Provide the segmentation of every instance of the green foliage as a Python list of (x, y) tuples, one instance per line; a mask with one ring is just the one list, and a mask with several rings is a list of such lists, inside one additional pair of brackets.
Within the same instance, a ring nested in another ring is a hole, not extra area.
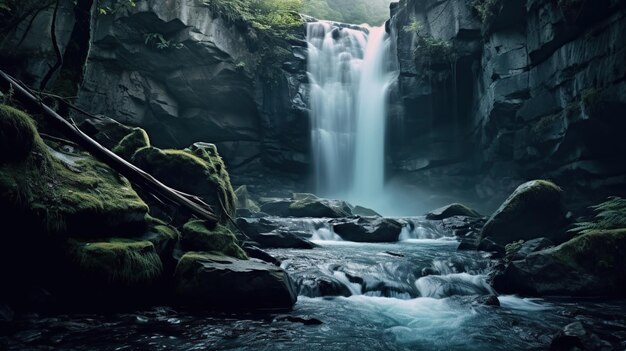
[(569, 231), (582, 235), (604, 230), (608, 230), (626, 228), (626, 199), (618, 197), (609, 197), (607, 201), (591, 207), (595, 213), (594, 217), (588, 221), (579, 222), (573, 225), (575, 226)]
[(84, 242), (73, 240), (68, 241), (69, 248), (68, 252), (70, 259), (78, 265), (80, 271), (89, 276), (89, 279), (101, 281), (106, 285), (113, 284), (133, 287), (139, 285), (146, 285), (152, 283), (161, 275), (163, 268), (162, 263), (152, 243), (148, 241), (136, 241), (116, 238), (101, 242)]
[(219, 224), (211, 230), (205, 221), (197, 220), (191, 220), (184, 225), (181, 234), (181, 244), (184, 250), (191, 251), (199, 251), (218, 252), (225, 255), (241, 259), (248, 259), (246, 254), (237, 244), (237, 239), (230, 229), (225, 226)]
[(135, 0), (97, 0), (97, 10), (99, 15), (105, 15), (121, 13), (125, 12), (137, 6)]
[(376, 26), (380, 25), (386, 21), (390, 17), (389, 6), (391, 0), (303, 0), (303, 6), (302, 13), (321, 19), (349, 23), (360, 24), (365, 23)]
[(158, 33), (146, 33), (145, 36), (145, 42), (144, 40), (145, 45), (161, 50), (170, 49), (180, 49), (185, 46), (181, 43), (176, 43), (171, 40), (167, 40), (162, 34)]
[(518, 241), (512, 242), (506, 245), (505, 248), (505, 260), (509, 262), (512, 261), (513, 257), (517, 254), (522, 247), (525, 241), (524, 240), (520, 240)]
[(402, 30), (407, 33), (421, 33), (423, 30), (423, 24), (416, 19), (414, 18), (408, 23), (410, 24), (403, 26)]
[(472, 5), (482, 22), (485, 23), (495, 16), (497, 9), (500, 4), (501, 0), (474, 0)]
[(141, 148), (145, 147), (150, 146), (150, 141), (148, 136), (146, 132), (141, 128), (134, 128), (131, 133), (127, 135), (114, 147), (112, 151), (117, 154), (121, 157), (127, 160), (130, 160), (135, 152)]
[(204, 4), (209, 7), (211, 11), (232, 22), (246, 22), (251, 24), (254, 28), (262, 30), (274, 29), (279, 30), (289, 29), (301, 25), (302, 21), (298, 13), (302, 7), (302, 0), (205, 0)]

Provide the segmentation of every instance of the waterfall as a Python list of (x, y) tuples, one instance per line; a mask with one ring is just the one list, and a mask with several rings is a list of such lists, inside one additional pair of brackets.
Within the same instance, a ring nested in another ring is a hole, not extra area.
[(386, 90), (395, 77), (389, 71), (389, 42), (384, 26), (371, 28), (321, 21), (307, 24), (308, 55), (308, 71), (311, 88), (312, 151), (314, 162), (317, 191), (320, 195), (344, 199), (363, 205), (375, 207), (383, 192), (384, 176), (384, 157), (386, 109)]

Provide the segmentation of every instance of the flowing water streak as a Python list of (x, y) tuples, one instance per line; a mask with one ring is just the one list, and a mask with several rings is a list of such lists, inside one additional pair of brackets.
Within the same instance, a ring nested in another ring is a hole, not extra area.
[(311, 88), (312, 153), (314, 158), (317, 193), (326, 196), (347, 199), (371, 207), (379, 204), (384, 182), (384, 158), (386, 107), (386, 90), (395, 77), (389, 70), (390, 54), (388, 37), (383, 26), (370, 28), (321, 21), (307, 24), (308, 58), (308, 71)]

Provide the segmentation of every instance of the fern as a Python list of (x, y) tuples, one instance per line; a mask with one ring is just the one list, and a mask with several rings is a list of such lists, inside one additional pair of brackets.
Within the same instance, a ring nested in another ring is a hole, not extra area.
[(607, 201), (591, 207), (595, 213), (594, 217), (589, 220), (576, 223), (570, 231), (577, 234), (586, 234), (600, 230), (608, 230), (613, 229), (626, 228), (626, 199), (618, 197), (609, 197)]

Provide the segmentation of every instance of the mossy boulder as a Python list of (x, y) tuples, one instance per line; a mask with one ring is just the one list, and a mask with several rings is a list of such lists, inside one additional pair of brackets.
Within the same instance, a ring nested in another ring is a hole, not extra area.
[(199, 220), (192, 220), (183, 225), (181, 236), (181, 247), (186, 251), (207, 251), (218, 252), (222, 254), (244, 260), (248, 259), (246, 253), (238, 246), (236, 237), (228, 227), (219, 224), (210, 228), (207, 222)]
[(147, 134), (143, 129), (139, 128), (135, 128), (127, 135), (114, 147), (112, 151), (121, 157), (127, 160), (131, 159), (135, 152), (141, 148), (150, 146), (150, 140)]
[(143, 235), (141, 239), (152, 243), (164, 266), (168, 272), (173, 272), (176, 263), (173, 258), (173, 254), (176, 247), (180, 240), (180, 233), (176, 228), (167, 224), (161, 220), (150, 216), (146, 219), (149, 223), (149, 228)]
[(181, 191), (199, 196), (219, 214), (223, 222), (227, 221), (229, 216), (234, 218), (235, 212), (235, 197), (227, 170), (214, 145), (202, 143), (197, 143), (184, 150), (170, 149), (161, 149), (154, 147), (145, 147), (137, 150), (132, 158), (132, 162), (167, 185)]
[(511, 242), (522, 240), (526, 241), (541, 237), (546, 237), (555, 242), (559, 243), (564, 241), (564, 227), (566, 223), (566, 212), (562, 200), (562, 190), (552, 182), (544, 180), (533, 180), (519, 186), (505, 201), (486, 223), (481, 234), (481, 239), (488, 238), (500, 245), (505, 245)]
[(12, 163), (22, 161), (30, 154), (37, 134), (36, 128), (33, 120), (23, 112), (6, 105), (0, 105), (0, 165), (4, 163)]
[(140, 288), (152, 286), (161, 276), (163, 268), (160, 258), (152, 242), (144, 240), (132, 240), (116, 238), (95, 242), (85, 242), (69, 239), (67, 252), (69, 259), (74, 265), (75, 271), (79, 273), (81, 281), (75, 282), (79, 287), (83, 282), (86, 288), (103, 288), (108, 289)]
[(503, 274), (495, 277), (494, 286), (500, 293), (518, 293), (530, 295), (605, 296), (626, 296), (626, 254), (626, 229), (613, 229), (615, 230), (597, 231), (582, 235), (555, 247), (529, 254), (525, 259), (511, 262)]
[(240, 260), (231, 257), (201, 252), (188, 252), (179, 261), (175, 275), (177, 297), (180, 304), (196, 309), (227, 310), (286, 309), (291, 309), (297, 298), (297, 288), (287, 273), (277, 266), (256, 260)]
[(467, 217), (478, 218), (482, 217), (478, 212), (462, 204), (458, 203), (454, 203), (449, 205), (436, 209), (426, 214), (426, 219), (433, 220), (441, 220), (455, 216), (460, 216)]
[[(0, 169), (0, 219), (5, 227), (20, 228), (23, 232), (82, 237), (97, 237), (117, 232), (130, 236), (142, 233), (146, 228), (145, 216), (149, 207), (141, 200), (128, 181), (106, 165), (96, 160), (87, 153), (80, 152), (70, 146), (56, 143), (45, 144), (37, 133), (29, 116), (13, 109), (4, 108), (12, 113), (12, 118), (25, 120), (20, 123), (35, 134), (28, 132), (22, 133), (22, 138), (31, 135), (29, 151), (21, 161), (3, 165)], [(8, 134), (12, 132), (10, 128), (1, 132)], [(14, 141), (24, 146), (24, 140)], [(29, 148), (19, 147), (23, 151)]]

